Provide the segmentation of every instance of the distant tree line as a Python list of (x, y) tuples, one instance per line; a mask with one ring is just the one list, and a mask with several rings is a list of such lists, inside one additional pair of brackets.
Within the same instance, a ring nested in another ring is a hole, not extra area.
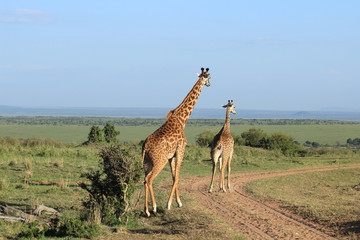
[[(137, 118), (93, 117), (68, 117), (38, 116), (32, 117), (20, 116), (18, 117), (0, 117), (0, 124), (8, 125), (12, 124), (19, 125), (68, 125), (91, 126), (96, 125), (103, 126), (107, 123), (110, 123), (115, 126), (159, 126), (166, 122), (164, 118), (159, 119), (141, 118)], [(321, 125), (344, 124), (360, 124), (360, 122), (352, 121), (322, 120), (306, 119), (232, 119), (232, 125)], [(204, 126), (219, 126), (223, 125), (223, 119), (189, 119), (187, 125)]]

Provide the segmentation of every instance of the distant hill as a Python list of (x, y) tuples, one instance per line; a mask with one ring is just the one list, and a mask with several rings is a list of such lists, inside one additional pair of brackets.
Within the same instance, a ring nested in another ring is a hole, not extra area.
[[(113, 108), (79, 107), (68, 108), (64, 107), (45, 108), (40, 108), (4, 106), (0, 105), (0, 116), (66, 116), (89, 117), (114, 117), (137, 118), (165, 118), (167, 114), (171, 109), (163, 108)], [(253, 119), (308, 119), (331, 120), (356, 121), (360, 121), (360, 111), (288, 111), (254, 110), (247, 110), (237, 109), (237, 115), (233, 116), (233, 118)], [(192, 119), (221, 119), (225, 117), (224, 109), (215, 109), (195, 108), (191, 116)]]

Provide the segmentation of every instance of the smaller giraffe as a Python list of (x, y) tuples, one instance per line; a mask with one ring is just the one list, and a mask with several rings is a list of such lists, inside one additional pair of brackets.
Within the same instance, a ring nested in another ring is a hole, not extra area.
[(230, 192), (230, 179), (231, 163), (233, 152), (234, 141), (230, 131), (230, 113), (236, 114), (235, 107), (233, 100), (228, 100), (227, 104), (223, 106), (226, 110), (226, 117), (224, 125), (217, 135), (215, 136), (211, 145), (211, 156), (213, 165), (212, 176), (209, 192), (212, 192), (215, 173), (216, 173), (216, 167), (218, 160), (221, 173), (220, 178), (220, 190), (226, 192), (225, 185), (225, 168), (227, 164), (228, 169), (228, 173), (227, 186)]

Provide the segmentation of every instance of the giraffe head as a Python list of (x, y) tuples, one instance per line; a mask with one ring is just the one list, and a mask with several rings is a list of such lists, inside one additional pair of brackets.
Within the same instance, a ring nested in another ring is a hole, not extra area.
[(197, 74), (200, 79), (202, 78), (202, 82), (204, 86), (205, 84), (208, 88), (210, 85), (210, 81), (209, 81), (211, 77), (210, 78), (209, 68), (206, 68), (206, 70), (204, 73), (204, 69), (202, 66), (201, 71), (202, 71), (201, 74), (198, 74), (197, 72)]
[(236, 114), (235, 106), (233, 100), (228, 100), (228, 103), (222, 107), (227, 108), (229, 108), (229, 112), (235, 114)]

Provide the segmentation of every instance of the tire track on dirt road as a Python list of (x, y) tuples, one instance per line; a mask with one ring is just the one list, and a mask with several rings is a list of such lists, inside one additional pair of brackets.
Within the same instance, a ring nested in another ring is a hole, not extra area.
[(210, 177), (190, 177), (184, 182), (191, 183), (184, 188), (188, 194), (211, 213), (229, 224), (234, 230), (250, 239), (294, 239), (329, 240), (336, 239), (334, 231), (318, 224), (309, 221), (281, 208), (275, 204), (265, 203), (260, 200), (255, 198), (245, 190), (244, 186), (248, 183), (255, 180), (300, 173), (305, 173), (325, 171), (350, 168), (360, 168), (360, 164), (350, 166), (325, 167), (317, 168), (295, 169), (267, 172), (265, 171), (259, 172), (232, 174), (232, 181), (233, 191), (229, 193), (225, 193), (217, 192), (209, 193), (207, 188), (210, 181)]

